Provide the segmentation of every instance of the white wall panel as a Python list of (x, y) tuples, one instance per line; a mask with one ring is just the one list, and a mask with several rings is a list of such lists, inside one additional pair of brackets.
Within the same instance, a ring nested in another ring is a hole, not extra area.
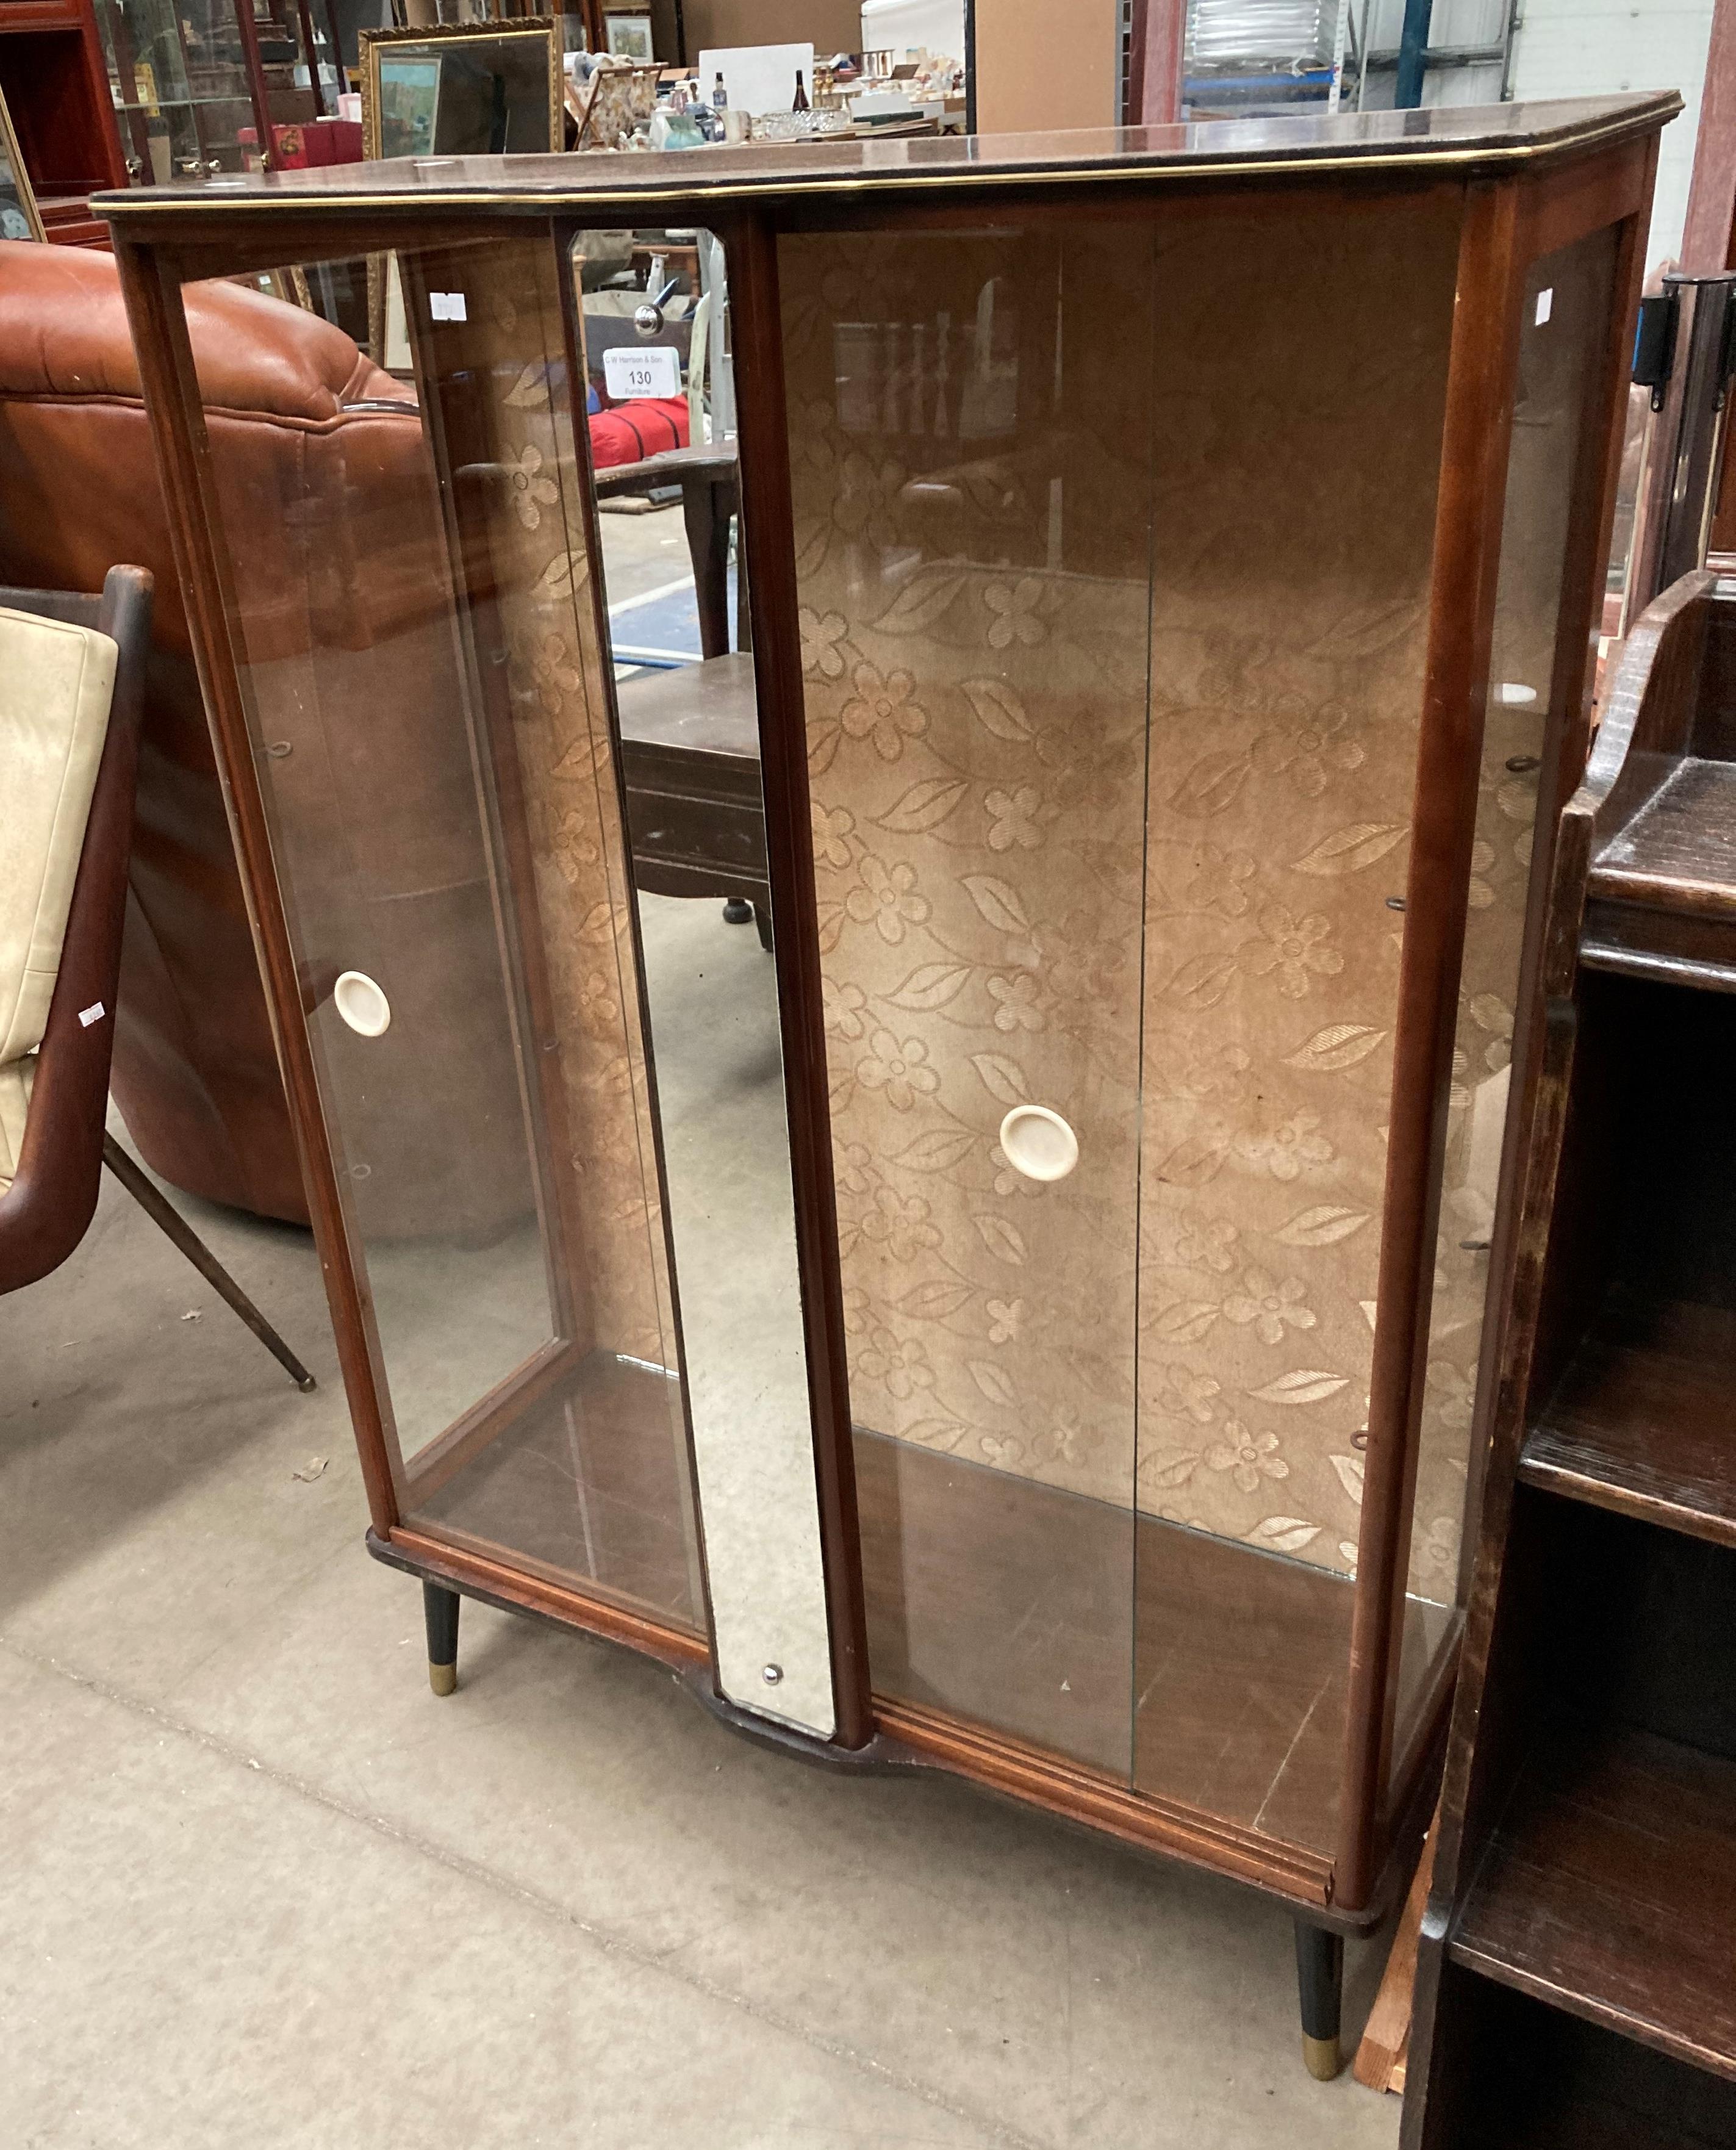
[(1648, 250), (1648, 266), (1678, 252), (1684, 225), (1713, 11), (1712, 0), (1664, 7), (1633, 4), (1633, 0), (1525, 0), (1515, 43), (1514, 97), (1536, 98), (1678, 88), (1686, 109), (1664, 131), (1661, 143), (1654, 211)]

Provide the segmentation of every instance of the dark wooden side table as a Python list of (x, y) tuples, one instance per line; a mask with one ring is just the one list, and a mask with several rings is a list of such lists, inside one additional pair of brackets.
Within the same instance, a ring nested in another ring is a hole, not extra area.
[[(595, 482), (598, 497), (605, 498), (677, 482), (682, 488), (684, 524), (695, 577), (703, 657), (709, 660), (729, 650), (728, 571), (730, 525), (739, 508), (738, 459), (733, 445), (726, 448), (693, 447), (674, 450), (598, 472)], [(744, 591), (739, 608), (744, 649), (751, 647)]]
[[(623, 683), (618, 693), (635, 885), (653, 893), (749, 903), (763, 945), (770, 947), (770, 902), (752, 656), (730, 651), (728, 578), (730, 526), (738, 508), (737, 460), (733, 449), (690, 448), (673, 451), (598, 473), (599, 497), (679, 482), (698, 596), (702, 661)], [(746, 639), (746, 605), (739, 608)]]
[(618, 694), (634, 885), (656, 894), (690, 897), (718, 896), (752, 903), (763, 944), (770, 946), (770, 902), (753, 659), (747, 654), (729, 654), (630, 682)]

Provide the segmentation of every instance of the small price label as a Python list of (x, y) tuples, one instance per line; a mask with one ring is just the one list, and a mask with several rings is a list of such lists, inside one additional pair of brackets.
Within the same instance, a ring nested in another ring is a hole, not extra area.
[(604, 380), (609, 396), (618, 401), (648, 398), (673, 398), (682, 394), (679, 352), (667, 346), (640, 348), (613, 348), (603, 353)]

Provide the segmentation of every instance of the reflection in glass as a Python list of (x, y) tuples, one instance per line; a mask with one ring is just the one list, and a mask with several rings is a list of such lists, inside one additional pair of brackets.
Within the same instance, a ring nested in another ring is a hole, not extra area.
[(1414, 1689), (1425, 1651), (1436, 1648), (1469, 1585), (1464, 1556), (1465, 1516), (1479, 1493), (1471, 1467), (1496, 1203), (1508, 1104), (1511, 1053), (1538, 798), (1553, 796), (1554, 759), (1577, 710), (1553, 707), (1570, 517), (1581, 471), (1587, 401), (1613, 286), (1614, 238), (1605, 230), (1532, 264), (1526, 282), (1519, 334), (1518, 381), (1510, 447), (1454, 1062), (1407, 1588), (1416, 1618), (1406, 1629), (1407, 1683)]
[[(686, 1376), (720, 1685), (731, 1699), (830, 1737), (834, 1715), (808, 1386), (795, 1248), (754, 669), (740, 578), (736, 444), (722, 322), (726, 294), (723, 253), (709, 234), (587, 235), (576, 252), (616, 695)], [(683, 515), (609, 512), (679, 492)]]
[[(241, 673), (343, 1199), (388, 1392), (406, 1517), (461, 1545), (493, 1548), (691, 1626), (704, 1620), (632, 950), (625, 866), (566, 390), (560, 298), (545, 248), (512, 242), (403, 252), (394, 261), (404, 300), (405, 378), (371, 370), (329, 324), (307, 347), (346, 400), (308, 432), (207, 412)], [(189, 306), (273, 304), (219, 286), (189, 290)]]
[[(840, 1229), (875, 1688), (904, 1703), (970, 1717), (1154, 1792), (1320, 1851), (1335, 1840), (1398, 985), (1397, 920), (1416, 763), (1434, 509), (1458, 226), (1450, 209), (1418, 200), (1400, 240), (1291, 201), (1156, 235), (1094, 228), (786, 238), (780, 252)], [(1064, 1120), (1032, 1148), (1029, 1107)]]
[(563, 147), (558, 43), (556, 30), (546, 24), (471, 29), (364, 31), (361, 41), (366, 148), (369, 157), (387, 158), (548, 153)]
[(343, 83), (324, 11), (300, 9), (290, 0), (245, 0), (252, 13), (264, 112), (254, 104), (250, 61), (237, 18), (236, 0), (103, 0), (94, 11), (129, 173), (136, 183), (152, 184), (260, 167), (260, 125), (290, 127), (335, 112)]

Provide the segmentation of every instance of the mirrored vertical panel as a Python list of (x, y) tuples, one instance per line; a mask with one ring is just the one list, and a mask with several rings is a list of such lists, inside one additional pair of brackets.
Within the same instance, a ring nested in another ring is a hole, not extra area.
[[(205, 285), (185, 294), (196, 348), (222, 349), (225, 329), (298, 355), (291, 407), (237, 410), (216, 373), (201, 381), (240, 675), (319, 1074), (322, 1108), (387, 1401), (404, 1513), (422, 1529), (694, 1627), (704, 1620), (628, 906), (630, 900), (567, 385), (560, 288), (547, 245), (507, 238), (484, 246), (411, 250), (365, 263), (286, 265), (267, 295)], [(318, 308), (334, 289), (371, 291), (371, 356)]]
[(1472, 1443), (1480, 1378), (1493, 1380), (1484, 1348), (1496, 1200), (1508, 1113), (1511, 1052), (1538, 800), (1554, 799), (1562, 742), (1577, 738), (1578, 708), (1552, 701), (1558, 677), (1577, 698), (1588, 650), (1563, 651), (1562, 633), (1583, 629), (1561, 618), (1571, 522), (1589, 455), (1602, 456), (1604, 443), (1587, 435), (1613, 300), (1616, 233), (1610, 228), (1532, 264), (1521, 303), (1516, 379), (1466, 928), (1408, 1577), (1404, 1658), (1405, 1693), (1417, 1692), (1424, 1668), (1456, 1628), (1468, 1585), (1466, 1517), (1481, 1495)]
[(745, 579), (724, 252), (709, 232), (586, 234), (572, 265), (582, 301), (586, 401), (627, 812), (692, 1431), (719, 1680), (734, 1702), (829, 1737), (835, 1722), (810, 1403), (796, 1257), (754, 674)]

